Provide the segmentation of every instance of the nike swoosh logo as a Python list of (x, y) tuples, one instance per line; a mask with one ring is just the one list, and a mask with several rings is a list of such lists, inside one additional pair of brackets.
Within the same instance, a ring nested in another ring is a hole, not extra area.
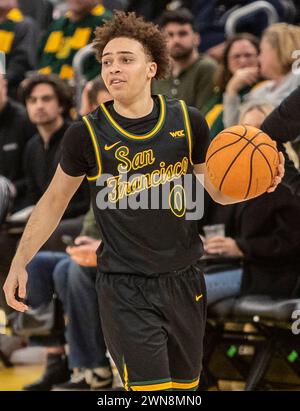
[(195, 298), (197, 302), (198, 301), (203, 297), (203, 294), (198, 295), (197, 297), (197, 294)]
[(118, 144), (121, 142), (119, 141), (113, 144), (108, 146), (106, 143), (104, 147), (105, 151), (109, 151), (110, 150)]

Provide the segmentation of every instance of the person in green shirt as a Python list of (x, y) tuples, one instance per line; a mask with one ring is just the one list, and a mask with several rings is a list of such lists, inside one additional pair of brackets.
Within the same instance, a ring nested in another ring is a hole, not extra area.
[[(64, 17), (58, 19), (53, 22), (44, 36), (41, 43), (39, 51), (39, 71), (44, 74), (55, 73), (59, 75), (62, 79), (69, 81), (74, 79), (74, 70), (72, 66), (74, 56), (80, 49), (91, 43), (94, 37), (94, 31), (97, 26), (101, 26), (105, 20), (111, 19), (111, 13), (105, 9), (101, 2), (94, 0), (67, 0), (68, 6), (68, 10)], [(99, 65), (93, 56), (86, 61), (84, 68), (84, 74), (87, 80), (91, 80), (99, 74)]]
[(157, 80), (153, 83), (153, 90), (154, 94), (163, 94), (167, 96), (184, 100), (187, 105), (196, 107), (202, 112), (205, 104), (211, 96), (213, 91), (213, 76), (218, 64), (213, 59), (198, 52), (198, 47), (200, 43), (200, 36), (195, 30), (193, 16), (188, 9), (184, 8), (172, 11), (165, 11), (161, 16), (159, 23), (166, 33), (168, 38), (167, 46), (171, 57), (171, 73), (167, 79)]
[(16, 0), (0, 0), (0, 52), (4, 54), (6, 58), (5, 67), (1, 68), (1, 63), (5, 63), (0, 60), (0, 71), (5, 71), (6, 79), (8, 83), (8, 89), (10, 97), (15, 97), (17, 88), (21, 81), (24, 79), (26, 72), (34, 69), (36, 65), (36, 49), (38, 45), (37, 41), (38, 35), (38, 29), (34, 21), (28, 17), (24, 17), (20, 9), (18, 9)]

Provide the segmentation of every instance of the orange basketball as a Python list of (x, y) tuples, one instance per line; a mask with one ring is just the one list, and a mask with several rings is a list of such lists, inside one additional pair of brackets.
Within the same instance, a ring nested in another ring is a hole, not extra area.
[(206, 164), (209, 177), (213, 185), (224, 194), (239, 200), (257, 197), (265, 192), (271, 186), (276, 175), (279, 161), (279, 157), (275, 142), (266, 134), (262, 131), (252, 126), (237, 125), (226, 129), (219, 133), (212, 141), (208, 149), (206, 157)]

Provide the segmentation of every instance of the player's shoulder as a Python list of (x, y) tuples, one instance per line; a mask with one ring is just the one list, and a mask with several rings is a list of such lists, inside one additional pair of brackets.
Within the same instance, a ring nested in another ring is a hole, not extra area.
[(81, 140), (85, 140), (88, 135), (88, 131), (83, 119), (78, 119), (78, 120), (71, 123), (67, 128), (64, 134), (64, 145), (72, 144), (80, 144)]

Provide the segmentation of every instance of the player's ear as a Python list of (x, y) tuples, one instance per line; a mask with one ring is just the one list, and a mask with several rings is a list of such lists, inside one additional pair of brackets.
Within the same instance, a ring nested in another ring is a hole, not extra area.
[(149, 62), (148, 65), (148, 77), (150, 78), (154, 78), (157, 72), (157, 64), (154, 62)]

